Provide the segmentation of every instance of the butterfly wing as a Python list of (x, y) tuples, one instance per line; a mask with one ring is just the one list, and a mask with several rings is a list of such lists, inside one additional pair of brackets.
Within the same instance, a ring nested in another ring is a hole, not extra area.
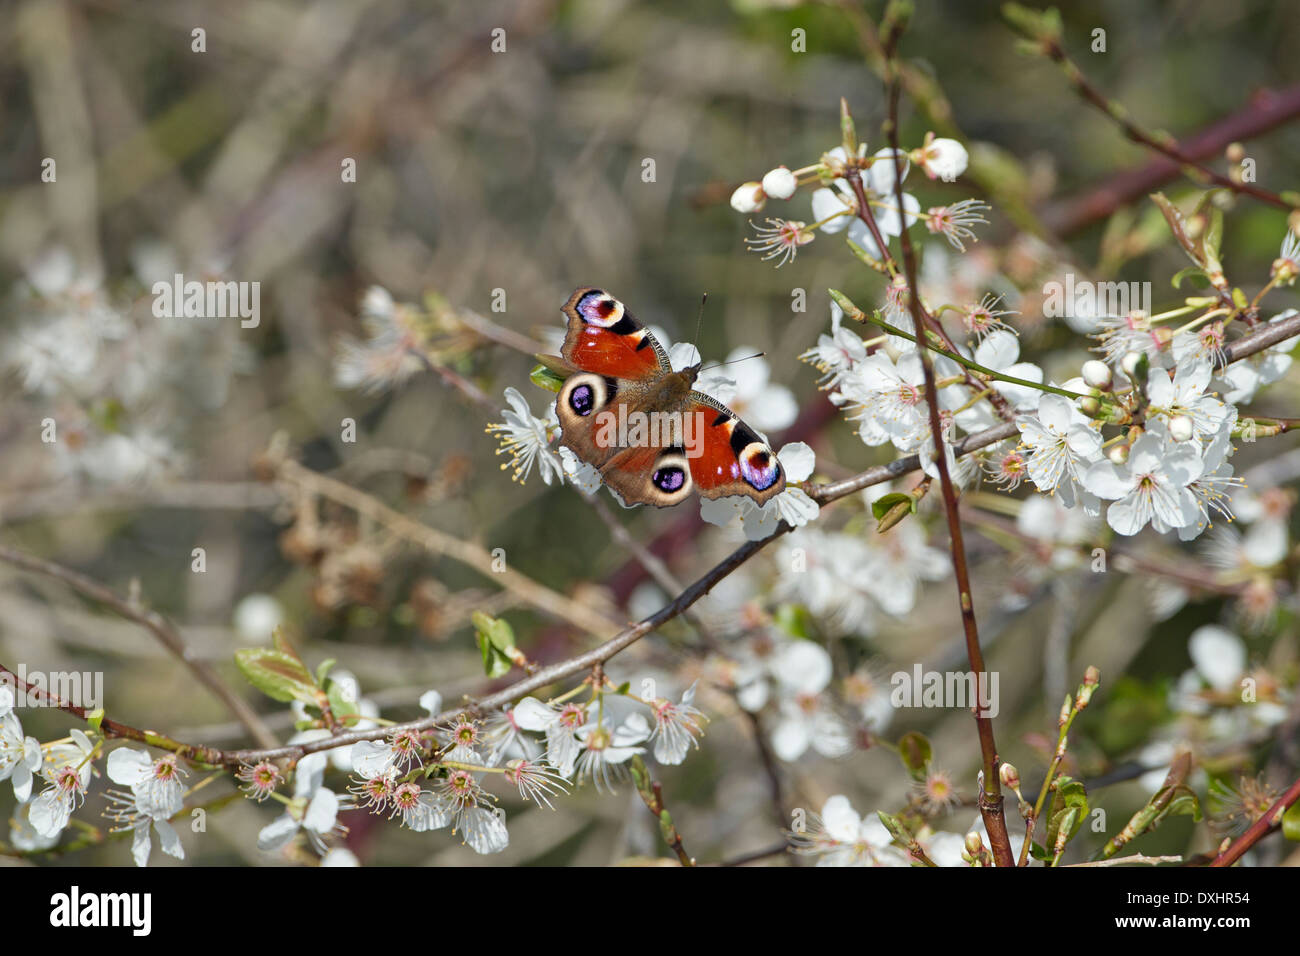
[[(604, 290), (588, 287), (577, 289), (562, 308), (568, 319), (568, 329), (562, 351), (563, 358), (578, 371), (567, 379), (557, 398), (556, 411), (562, 433), (561, 444), (573, 451), (580, 460), (601, 470), (604, 481), (619, 491), (619, 467), (630, 467), (627, 455), (615, 462), (615, 457), (626, 452), (646, 450), (621, 448), (612, 430), (601, 426), (609, 414), (626, 421), (628, 412), (641, 408), (654, 384), (672, 371), (668, 357), (653, 335), (638, 322), (617, 299)], [(648, 500), (639, 488), (633, 489), (625, 483), (625, 500), (637, 503)]]
[(785, 489), (785, 474), (774, 451), (762, 437), (724, 405), (702, 392), (691, 391), (689, 409), (694, 420), (704, 424), (696, 429), (695, 447), (687, 447), (692, 483), (703, 497), (712, 499), (737, 495), (748, 497), (762, 505)]

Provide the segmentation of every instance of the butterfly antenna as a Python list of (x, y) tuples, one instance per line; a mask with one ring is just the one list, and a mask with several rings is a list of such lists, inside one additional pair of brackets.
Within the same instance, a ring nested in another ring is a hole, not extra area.
[(697, 328), (694, 339), (698, 347), (700, 337), (700, 333), (705, 306), (707, 302), (708, 294), (707, 292), (702, 295), (701, 303), (697, 320)]
[[(764, 352), (760, 352), (745, 356), (725, 362), (717, 363), (713, 365), (707, 366), (707, 369), (715, 368), (737, 363), (756, 358), (761, 358), (767, 354)], [(706, 370), (701, 368), (701, 371)]]

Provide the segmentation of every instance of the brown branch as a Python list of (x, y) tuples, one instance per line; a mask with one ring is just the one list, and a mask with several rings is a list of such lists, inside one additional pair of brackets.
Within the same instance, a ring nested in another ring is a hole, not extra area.
[(1287, 809), (1300, 800), (1300, 779), (1297, 779), (1260, 819), (1253, 824), (1224, 851), (1210, 863), (1210, 867), (1229, 867), (1237, 861), (1262, 838), (1281, 824), (1281, 820)]
[[(894, 188), (899, 210), (904, 216), (900, 238), (910, 309), (917, 334), (918, 352), (922, 361), (931, 429), (950, 538), (950, 546), (968, 658), (978, 686), (984, 686), (983, 675), (986, 670), (979, 638), (956, 491), (949, 472), (933, 362), (919, 295), (916, 257), (905, 219), (902, 183), (902, 159), (899, 146), (898, 123), (901, 88), (897, 64), (897, 45), (906, 26), (906, 18), (901, 15), (892, 21), (882, 44), (887, 62), (886, 96), (888, 103), (886, 130), (891, 148), (895, 174)], [(979, 796), (979, 806), (997, 867), (1015, 867), (1006, 825), (998, 768), (1000, 763), (991, 721), (985, 710), (986, 702), (977, 698), (974, 713), (983, 761), (983, 775)]]
[[(1131, 202), (1145, 198), (1149, 193), (1180, 175), (1181, 165), (1162, 155), (1139, 167), (1119, 172), (1082, 194), (1053, 203), (1043, 214), (1043, 222), (1056, 236), (1067, 237), (1110, 215)], [(1247, 107), (1216, 122), (1197, 133), (1182, 140), (1177, 146), (1181, 154), (1198, 161), (1217, 155), (1232, 143), (1249, 140), (1300, 117), (1300, 83), (1280, 90), (1262, 90), (1253, 95)]]
[(1239, 182), (1211, 170), (1182, 148), (1172, 137), (1153, 134), (1133, 122), (1120, 104), (1110, 100), (1093, 85), (1064, 50), (1056, 38), (1046, 36), (1038, 38), (1042, 52), (1061, 66), (1068, 80), (1081, 98), (1115, 122), (1128, 139), (1158, 153), (1181, 168), (1193, 170), (1198, 176), (1215, 185), (1255, 199), (1280, 209), (1291, 211), (1293, 204), (1279, 195), (1249, 183)]
[[(222, 752), (214, 748), (180, 742), (153, 731), (140, 729), (103, 716), (99, 723), (99, 728), (106, 738), (127, 739), (175, 753), (188, 760), (206, 767), (216, 767), (225, 765)], [(31, 685), (5, 666), (0, 665), (0, 675), (4, 675), (13, 685), (29, 694), (40, 695), (58, 709), (83, 719), (87, 719), (89, 712), (82, 706), (63, 700), (57, 695), (44, 688)]]
[(1300, 333), (1300, 313), (1282, 320), (1256, 326), (1256, 331), (1224, 346), (1222, 362), (1216, 361), (1215, 367), (1220, 368), (1266, 349)]

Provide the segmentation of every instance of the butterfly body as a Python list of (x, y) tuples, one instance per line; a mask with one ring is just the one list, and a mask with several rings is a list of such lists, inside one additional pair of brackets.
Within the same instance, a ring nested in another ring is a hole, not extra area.
[(701, 365), (674, 371), (662, 346), (611, 294), (590, 287), (577, 289), (563, 308), (569, 323), (562, 356), (574, 370), (561, 389), (556, 407), (562, 433), (561, 444), (599, 471), (604, 482), (627, 504), (647, 503), (662, 507), (680, 503), (694, 490), (708, 499), (741, 494), (763, 504), (785, 488), (785, 475), (774, 452), (762, 438), (721, 403), (694, 388)]

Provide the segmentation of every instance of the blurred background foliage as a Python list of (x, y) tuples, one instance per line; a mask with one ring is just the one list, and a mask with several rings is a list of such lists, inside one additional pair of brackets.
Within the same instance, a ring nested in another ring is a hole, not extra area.
[[(827, 286), (878, 302), (880, 282), (824, 236), (778, 272), (743, 249), (748, 226), (725, 202), (735, 185), (779, 164), (805, 166), (838, 142), (838, 99), (845, 96), (871, 149), (883, 146), (881, 81), (861, 30), (880, 4), (579, 0), (484, 2), (13, 0), (0, 18), (0, 266), (7, 373), (0, 405), (0, 534), (6, 542), (66, 564), (167, 614), (193, 648), (251, 699), (230, 662), (235, 647), (269, 640), (268, 622), (282, 618), (310, 663), (336, 656), (389, 718), (415, 717), (420, 692), (434, 686), (450, 701), (484, 686), (467, 614), (482, 605), (510, 618), (528, 654), (550, 661), (591, 645), (592, 638), (493, 596), (492, 583), (452, 561), (382, 540), (342, 511), (324, 514), (367, 542), (339, 600), (281, 536), (293, 514), (255, 466), (279, 431), (305, 466), (334, 475), (434, 527), (506, 552), (511, 566), (622, 621), (643, 573), (573, 488), (511, 484), (482, 428), (490, 418), (428, 373), (380, 396), (335, 388), (331, 368), (335, 336), (358, 331), (358, 303), (369, 286), (489, 316), (494, 289), (507, 295), (497, 324), (540, 341), (573, 287), (599, 284), (677, 342), (692, 338), (701, 294), (709, 293), (699, 344), (707, 360), (743, 346), (765, 351), (773, 379), (794, 390), (823, 475), (848, 475), (878, 460), (825, 407), (815, 371), (796, 359), (828, 326)], [(925, 207), (980, 194), (995, 207), (974, 251), (987, 277), (1027, 253), (1097, 277), (1152, 281), (1158, 307), (1178, 300), (1166, 281), (1184, 263), (1147, 201), (1057, 234), (1068, 200), (1151, 158), (1075, 97), (1052, 64), (1020, 54), (994, 3), (920, 2), (904, 47), (922, 103), (904, 102), (903, 142), (916, 145), (931, 128), (970, 146), (972, 171), (961, 184), (908, 180)], [(1165, 692), (1187, 665), (1186, 634), (1225, 609), (1210, 596), (1156, 625), (1143, 600), (1143, 575), (1088, 575), (1004, 610), (998, 598), (1019, 572), (991, 542), (972, 535), (978, 609), (1002, 690), (1000, 749), (1036, 787), (1061, 690), (1096, 663), (1104, 689), (1076, 727), (1078, 776), (1113, 774), (1168, 716)], [(1300, 81), (1300, 23), (1287, 3), (1204, 0), (1140, 4), (1064, 4), (1065, 44), (1098, 84), (1148, 126), (1189, 135)], [(0, 566), (0, 662), (37, 669), (103, 670), (110, 715), (198, 742), (235, 747), (244, 731), (143, 631), (50, 579)], [(552, 813), (512, 817), (512, 848), (486, 861), (451, 842), (353, 818), (353, 844), (365, 862), (468, 864), (484, 862), (595, 863), (662, 851), (651, 819), (629, 788), (614, 799), (583, 791)], [(748, 722), (719, 718), (686, 765), (661, 772), (690, 852), (712, 861), (781, 842)], [(962, 667), (950, 581), (927, 584), (916, 612), (862, 641), (813, 627), (847, 669), (862, 659)], [(902, 800), (908, 784), (894, 754), (877, 747), (836, 762), (817, 760), (782, 768), (787, 806), (818, 808), (829, 793), (850, 792), (861, 811)], [(262, 283), (260, 327), (153, 319), (149, 284), (176, 271)], [(688, 581), (734, 547), (735, 537), (695, 522), (691, 503), (666, 513), (643, 509), (616, 516)], [(55, 317), (31, 289), (52, 282), (82, 312), (104, 307), (126, 323), (117, 334), (67, 338), (62, 370), (30, 371), (21, 336)], [(1243, 201), (1229, 212), (1224, 246), (1230, 277), (1255, 292), (1286, 228), (1280, 211)], [(270, 863), (252, 844), (269, 812), (236, 802), (185, 841), (193, 863)], [(924, 729), (969, 798), (978, 752), (968, 715), (905, 710), (889, 730)], [(512, 384), (540, 408), (529, 355), (479, 342), (452, 366), (495, 400)], [(1026, 353), (1063, 378), (1085, 357), (1083, 339), (1034, 315), (1036, 289), (1022, 282), (1019, 323)], [(1287, 123), (1247, 143), (1263, 185), (1295, 187), (1300, 127)], [(92, 444), (110, 432), (131, 435), (134, 451), (79, 461), (38, 441), (45, 416)], [(675, 623), (637, 652), (638, 665), (681, 674), (693, 632)], [(1286, 618), (1248, 640), (1253, 657), (1294, 668), (1295, 626)], [(1130, 780), (1097, 797), (1119, 821), (1147, 798)], [(1142, 844), (1148, 852), (1184, 852), (1190, 824), (1178, 819)], [(1295, 775), (1292, 749), (1248, 747), (1250, 761)], [(45, 740), (66, 733), (69, 717), (30, 711), (27, 730)], [(1264, 395), (1260, 409), (1284, 415), (1298, 396), (1295, 376)], [(119, 843), (59, 857), (68, 862), (126, 863)], [(1290, 436), (1243, 450), (1246, 466), (1296, 448)], [(278, 734), (288, 735), (288, 716), (257, 700)], [(1106, 29), (1107, 52), (1087, 51), (1094, 28)], [(341, 441), (340, 421), (357, 420), (358, 443)], [(808, 291), (808, 311), (791, 313), (792, 289)], [(57, 160), (57, 183), (40, 181), (43, 158)], [(356, 159), (356, 183), (341, 182), (340, 162)], [(206, 549), (206, 572), (191, 572), (192, 548)], [(491, 30), (506, 29), (506, 52), (491, 52)], [(975, 811), (965, 807), (949, 826), (963, 833)], [(793, 29), (806, 30), (807, 52), (791, 51)], [(192, 52), (193, 28), (206, 30), (206, 52)], [(1178, 179), (1166, 189), (1180, 201), (1194, 190)], [(642, 182), (643, 159), (655, 160), (655, 182)]]

